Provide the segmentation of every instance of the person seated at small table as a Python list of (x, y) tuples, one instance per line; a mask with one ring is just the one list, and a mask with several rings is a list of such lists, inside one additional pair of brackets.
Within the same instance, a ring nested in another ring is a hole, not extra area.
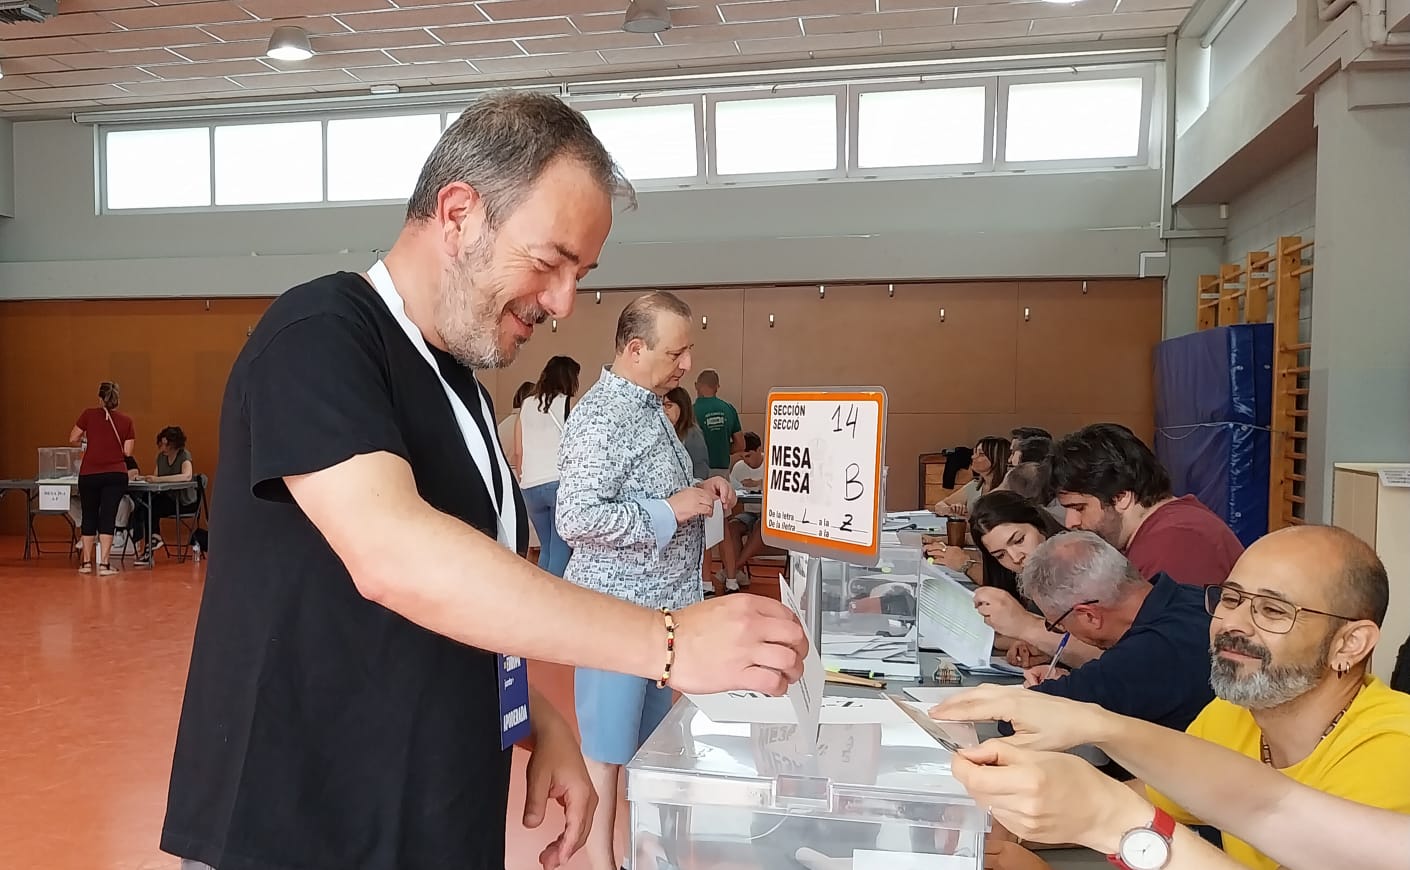
[[(725, 533), (720, 545), (722, 568), (715, 576), (730, 593), (750, 586), (748, 571), (744, 566), (764, 549), (759, 522), (761, 507), (752, 505), (741, 506), (726, 522)], [(744, 433), (744, 452), (731, 471), (730, 480), (736, 491), (758, 492), (762, 490), (764, 457), (761, 449), (762, 441), (755, 432)]]
[(1130, 429), (1115, 423), (1092, 424), (1059, 440), (1049, 461), (1053, 487), (1066, 514), (1065, 523), (1069, 528), (1093, 531), (1124, 553), (1147, 579), (1163, 573), (1182, 583), (1199, 586), (1223, 582), (1244, 548), (1225, 522), (1191, 495), (1174, 497), (1170, 476), (1150, 449)]
[(933, 511), (940, 516), (961, 518), (968, 515), (981, 495), (993, 491), (1002, 480), (1008, 469), (1008, 456), (1010, 452), (1010, 441), (996, 436), (986, 436), (978, 441), (972, 453), (970, 469), (974, 477), (963, 487), (956, 491), (934, 506)]
[(1047, 633), (1065, 633), (1103, 651), (1100, 656), (1070, 670), (1042, 665), (1028, 669), (1024, 684), (1034, 691), (1095, 703), (1110, 711), (1178, 729), (1186, 728), (1214, 697), (1209, 678), (1209, 617), (1202, 588), (1179, 584), (1163, 574), (1148, 582), (1116, 549), (1094, 533), (1077, 531), (1060, 534), (1045, 541), (1027, 558), (1020, 573), (1020, 591), (1040, 608)]
[[(194, 481), (193, 460), (186, 446), (187, 438), (180, 426), (168, 426), (159, 432), (156, 441), (158, 451), (155, 460), (155, 474), (142, 476), (138, 479), (153, 483)], [(178, 516), (189, 516), (195, 513), (198, 496), (197, 489), (193, 487), (172, 491), (150, 493), (151, 505), (150, 522), (159, 528), (161, 518)], [(146, 494), (135, 500), (129, 523), (136, 554), (135, 565), (142, 568), (150, 564), (151, 555), (147, 550), (149, 528)], [(163, 543), (158, 535), (152, 535), (152, 550), (160, 548)]]

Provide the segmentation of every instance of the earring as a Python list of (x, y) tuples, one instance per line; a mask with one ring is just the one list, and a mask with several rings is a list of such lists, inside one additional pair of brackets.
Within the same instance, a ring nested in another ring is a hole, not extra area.
[(1338, 679), (1343, 678), (1350, 667), (1343, 665), (1334, 665), (1334, 670)]

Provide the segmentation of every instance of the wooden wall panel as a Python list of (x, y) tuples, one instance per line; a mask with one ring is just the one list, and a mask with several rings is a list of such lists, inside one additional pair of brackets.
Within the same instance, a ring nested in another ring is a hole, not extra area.
[[(694, 371), (709, 367), (721, 371), (723, 397), (740, 407), (744, 428), (762, 432), (765, 397), (772, 387), (881, 384), (891, 396), (888, 504), (895, 509), (918, 507), (917, 456), (1023, 425), (1040, 425), (1060, 434), (1101, 419), (1124, 423), (1149, 440), (1153, 431), (1152, 352), (1161, 330), (1161, 290), (1159, 281), (1090, 281), (1085, 295), (1080, 282), (898, 284), (890, 297), (885, 284), (828, 287), (825, 299), (818, 299), (817, 286), (692, 289), (681, 292), (696, 316)], [(93, 403), (98, 382), (113, 378), (123, 385), (124, 408), (135, 416), (141, 461), (150, 464), (155, 432), (169, 423), (185, 427), (200, 471), (215, 469), (219, 405), (229, 367), (270, 299), (230, 299), (85, 302), (0, 302), (0, 477), (34, 474), (38, 447), (62, 444), (79, 410)], [(581, 294), (572, 317), (559, 322), (557, 333), (544, 324), (511, 368), (481, 375), (503, 414), (519, 382), (535, 379), (549, 356), (567, 353), (583, 363), (585, 388), (612, 357), (616, 319), (639, 290)], [(0, 532), (18, 533), (23, 519), (19, 499), (0, 502)], [(708, 329), (699, 329), (700, 316), (709, 316)]]
[(1139, 281), (1090, 281), (1084, 294), (1082, 281), (1029, 283), (1019, 285), (1020, 322), (1023, 308), (1029, 309), (1029, 321), (1020, 323), (1017, 406), (1036, 413), (1050, 412), (1101, 411), (1109, 415), (1119, 413), (1153, 419), (1153, 349), (1160, 340), (1162, 299), (1159, 282)]
[[(743, 410), (762, 413), (770, 387), (799, 386), (881, 384), (887, 388), (893, 413), (920, 413), (941, 408), (968, 413), (1000, 413), (1013, 411), (1016, 284), (1000, 283), (897, 285), (894, 299), (888, 295), (887, 284), (829, 288), (820, 299), (817, 285), (750, 289), (745, 297), (744, 341), (747, 357)], [(946, 322), (939, 322), (940, 308), (946, 308)]]

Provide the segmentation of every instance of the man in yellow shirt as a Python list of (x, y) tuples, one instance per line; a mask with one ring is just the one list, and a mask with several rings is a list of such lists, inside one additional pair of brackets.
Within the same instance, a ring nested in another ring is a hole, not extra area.
[[(1341, 528), (1303, 525), (1274, 532), (1247, 548), (1224, 584), (1208, 587), (1206, 603), (1211, 615), (1211, 684), (1217, 696), (1186, 729), (1188, 733), (1260, 761), (1306, 786), (1362, 804), (1410, 814), (1410, 695), (1394, 691), (1367, 672), (1389, 601), (1388, 579), (1383, 565), (1371, 547)], [(986, 870), (1038, 870), (1051, 866), (999, 828), (986, 843)], [(1276, 870), (1278, 863), (1226, 832), (1222, 844), (1229, 857), (1250, 870)], [(1183, 824), (1196, 825), (1201, 821), (1152, 789), (1145, 789), (1150, 801)]]
[[(1336, 527), (1307, 526), (1288, 528), (1265, 537), (1248, 549), (1223, 585), (1209, 587), (1207, 602), (1211, 615), (1212, 685), (1217, 697), (1188, 728), (1186, 732), (1261, 761), (1306, 786), (1363, 804), (1410, 814), (1410, 695), (1393, 691), (1367, 671), (1389, 600), (1386, 570), (1370, 546)], [(1230, 858), (1253, 870), (1274, 870), (1279, 864), (1226, 832), (1223, 846)], [(1149, 798), (1184, 824), (1195, 824), (1199, 821), (1150, 788)]]

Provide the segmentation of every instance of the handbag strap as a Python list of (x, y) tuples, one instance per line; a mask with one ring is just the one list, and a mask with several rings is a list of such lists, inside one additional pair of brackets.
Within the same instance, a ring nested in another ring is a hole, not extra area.
[(118, 432), (110, 412), (107, 408), (103, 408), (105, 416), (116, 439), (120, 450), (124, 455), (128, 455), (124, 447), (124, 440)]

